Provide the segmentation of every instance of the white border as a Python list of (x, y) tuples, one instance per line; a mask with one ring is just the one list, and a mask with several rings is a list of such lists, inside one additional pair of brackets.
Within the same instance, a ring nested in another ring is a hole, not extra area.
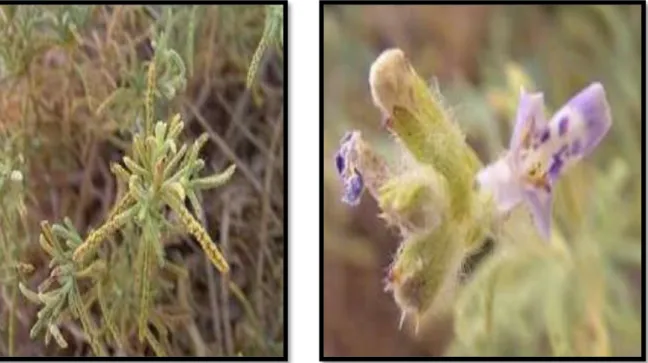
[(289, 254), (288, 258), (289, 268), (289, 336), (284, 338), (288, 341), (288, 357), (291, 362), (318, 362), (320, 334), (319, 319), (319, 187), (320, 183), (319, 160), (319, 94), (320, 90), (319, 77), (319, 59), (320, 53), (319, 36), (319, 2), (315, 0), (290, 1), (288, 8), (288, 41), (289, 92), (288, 96), (289, 120), (289, 217)]

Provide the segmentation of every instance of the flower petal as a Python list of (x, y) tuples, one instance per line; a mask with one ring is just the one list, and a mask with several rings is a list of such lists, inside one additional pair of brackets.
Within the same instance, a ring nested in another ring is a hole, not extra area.
[(522, 188), (518, 183), (516, 178), (512, 172), (510, 164), (510, 158), (506, 156), (480, 170), (476, 178), (482, 190), (489, 191), (492, 195), (499, 211), (503, 213), (507, 212), (517, 205), (522, 199)]
[(569, 166), (591, 152), (600, 142), (611, 126), (611, 117), (603, 86), (599, 83), (593, 83), (573, 97), (546, 123), (543, 114), (543, 97), (541, 93), (530, 94), (522, 91), (508, 156), (480, 171), (477, 178), (481, 186), (492, 191), (499, 209), (505, 211), (514, 207), (522, 198), (529, 207), (535, 224), (543, 238), (548, 239), (550, 235), (553, 185)]
[(529, 146), (525, 145), (536, 132), (547, 124), (544, 114), (544, 99), (542, 93), (531, 93), (521, 90), (516, 120), (512, 134), (509, 148), (513, 153), (517, 153), (520, 148)]
[(588, 154), (598, 145), (610, 128), (612, 123), (610, 109), (603, 86), (599, 83), (593, 83), (571, 98), (552, 118), (550, 122), (551, 131), (560, 137), (571, 146), (569, 156), (572, 159), (579, 159)]
[(552, 202), (552, 193), (549, 191), (537, 189), (538, 190), (526, 189), (524, 192), (524, 198), (531, 212), (535, 224), (541, 236), (545, 239), (549, 239), (550, 235)]

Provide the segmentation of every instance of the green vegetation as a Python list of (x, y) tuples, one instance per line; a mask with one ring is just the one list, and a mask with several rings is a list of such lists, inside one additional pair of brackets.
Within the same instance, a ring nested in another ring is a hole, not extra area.
[[(385, 219), (399, 239), (386, 282), (403, 316), (413, 317), (415, 337), (423, 347), (442, 334), (449, 338), (438, 351), (451, 356), (622, 356), (641, 354), (640, 284), (631, 277), (641, 272), (641, 161), (640, 15), (638, 6), (517, 6), (474, 9), (487, 13), (488, 36), (481, 42), (484, 48), (464, 50), (475, 60), (474, 69), (463, 69), (431, 86), (421, 78), (433, 74), (418, 70), (447, 56), (439, 46), (421, 47), (423, 37), (399, 31), (397, 18), (360, 31), (363, 14), (381, 14), (377, 8), (364, 11), (362, 7), (331, 8), (325, 19), (325, 146), (326, 168), (325, 243), (326, 258), (366, 269), (378, 259), (368, 237), (356, 223), (381, 223), (366, 216), (352, 220), (339, 200), (341, 185), (330, 159), (345, 130), (361, 129), (356, 164)], [(522, 86), (530, 92), (544, 92), (548, 116), (588, 83), (599, 81), (605, 86), (612, 113), (613, 126), (597, 150), (564, 175), (555, 186), (551, 243), (546, 243), (538, 234), (525, 207), (519, 207), (504, 219), (492, 214), (491, 200), (473, 187), (478, 169), (498, 159), (508, 144)], [(436, 6), (400, 12), (411, 33), (416, 19), (431, 25)], [(404, 41), (395, 45), (408, 51), (390, 50), (378, 57), (361, 44), (375, 38)], [(454, 26), (436, 27), (435, 39), (451, 50)], [(399, 325), (388, 318), (376, 335), (365, 339), (382, 339)], [(425, 335), (445, 318), (452, 318), (452, 327)], [(386, 178), (374, 179), (371, 164), (391, 171)], [(375, 105), (367, 104), (367, 77)], [(324, 311), (325, 316), (334, 316), (345, 311)], [(369, 155), (381, 162), (362, 162)], [(459, 44), (475, 44), (464, 38)]]
[[(283, 247), (282, 195), (274, 190), (281, 181), (271, 177), (282, 172), (282, 143), (277, 141), (282, 125), (282, 85), (271, 85), (259, 76), (258, 106), (233, 109), (233, 104), (244, 101), (247, 70), (264, 28), (264, 6), (3, 6), (0, 26), (2, 71), (0, 94), (2, 153), (0, 157), (0, 198), (2, 203), (0, 249), (5, 268), (0, 273), (2, 303), (0, 308), (7, 322), (0, 330), (2, 355), (141, 355), (176, 356), (241, 355), (278, 356), (283, 351)], [(245, 225), (243, 215), (260, 205), (265, 205), (261, 224)], [(264, 71), (281, 68), (276, 57), (266, 63)], [(263, 251), (258, 257), (248, 254), (251, 248)], [(250, 169), (253, 161), (264, 168)], [(216, 98), (217, 106), (206, 102)], [(267, 127), (254, 125), (262, 120)], [(48, 345), (53, 338), (57, 348)]]

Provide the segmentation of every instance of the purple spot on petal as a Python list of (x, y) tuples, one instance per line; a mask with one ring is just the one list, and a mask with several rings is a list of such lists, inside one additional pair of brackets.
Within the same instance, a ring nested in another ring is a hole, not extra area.
[(539, 138), (540, 143), (544, 143), (549, 140), (550, 136), (550, 132), (549, 128), (546, 128), (540, 133)]
[(565, 163), (561, 160), (563, 159), (557, 155), (552, 158), (552, 162), (551, 164), (548, 172), (551, 180), (555, 180), (560, 174), (561, 171), (564, 164)]
[(568, 122), (569, 120), (567, 116), (563, 116), (560, 120), (558, 126), (558, 132), (559, 136), (563, 136), (567, 133), (568, 129)]
[(338, 152), (335, 157), (335, 161), (338, 174), (340, 174), (341, 175), (345, 167), (345, 161), (343, 156)]
[(343, 144), (349, 141), (351, 138), (353, 134), (353, 132), (351, 131), (347, 131), (344, 136), (343, 136), (341, 140), (341, 144)]

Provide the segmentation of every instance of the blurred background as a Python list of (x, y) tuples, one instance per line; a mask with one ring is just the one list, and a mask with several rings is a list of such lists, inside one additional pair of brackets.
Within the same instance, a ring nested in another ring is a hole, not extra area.
[[(80, 286), (91, 323), (97, 326), (100, 343), (110, 356), (282, 356), (284, 352), (284, 141), (284, 114), (283, 11), (279, 5), (279, 20), (268, 28), (275, 31), (257, 54), (268, 17), (268, 8), (258, 5), (226, 6), (95, 5), (35, 6), (6, 5), (0, 8), (0, 204), (0, 356), (92, 356), (84, 321), (61, 317), (59, 328), (68, 345), (62, 349), (53, 340), (46, 345), (42, 333), (29, 337), (40, 307), (18, 292), (18, 281), (33, 291), (50, 274), (49, 258), (38, 244), (41, 220), (60, 223), (68, 216), (82, 236), (102, 224), (120, 193), (108, 166), (131, 152), (131, 136), (142, 124), (148, 64), (157, 48), (160, 52), (155, 89), (156, 120), (165, 120), (180, 112), (185, 125), (181, 140), (189, 144), (203, 132), (210, 136), (200, 155), (206, 165), (200, 176), (219, 172), (234, 163), (238, 169), (226, 185), (200, 195), (204, 215), (197, 216), (231, 265), (230, 278), (222, 278), (193, 237), (185, 233), (162, 240), (167, 265), (176, 268), (156, 275), (150, 315), (156, 319), (152, 342), (137, 339), (138, 294), (134, 287), (133, 257), (117, 234), (102, 246), (101, 257), (109, 260), (101, 283), (106, 283), (105, 298), (97, 303), (97, 291), (86, 284)], [(254, 58), (257, 62), (249, 89), (245, 83)]]
[[(397, 47), (403, 50), (420, 76), (430, 81), (430, 87), (439, 89), (450, 112), (466, 134), (467, 140), (485, 163), (494, 160), (508, 143), (520, 87), (544, 92), (547, 109), (554, 111), (591, 82), (598, 81), (604, 85), (613, 115), (613, 127), (596, 151), (562, 178), (557, 189), (553, 212), (557, 229), (578, 258), (599, 262), (605, 276), (594, 285), (605, 291), (604, 303), (598, 304), (603, 337), (601, 355), (638, 355), (643, 338), (640, 332), (642, 283), (641, 262), (642, 120), (641, 77), (641, 22), (641, 6), (538, 6), (534, 5), (492, 6), (324, 6), (323, 82), (324, 98), (324, 257), (323, 336), (325, 356), (510, 355), (560, 355), (560, 349), (547, 347), (546, 336), (532, 336), (523, 344), (518, 342), (529, 332), (517, 327), (521, 319), (507, 325), (519, 330), (508, 333), (503, 316), (499, 338), (457, 339), (453, 317), (448, 315), (422, 327), (418, 336), (398, 327), (400, 313), (390, 293), (383, 292), (383, 280), (399, 242), (396, 231), (385, 228), (375, 201), (366, 192), (356, 209), (341, 203), (340, 184), (333, 166), (333, 155), (345, 130), (356, 129), (388, 160), (397, 161), (396, 145), (381, 127), (381, 115), (372, 103), (368, 83), (369, 68), (377, 56), (386, 48)], [(540, 297), (555, 283), (548, 278), (529, 281)], [(589, 310), (590, 301), (561, 297), (573, 311)], [(565, 355), (577, 355), (582, 352), (578, 345)], [(523, 309), (542, 309), (531, 301)], [(585, 282), (578, 275), (568, 284)], [(499, 308), (504, 311), (515, 308), (504, 303)], [(540, 266), (536, 276), (546, 276)], [(470, 318), (463, 324), (470, 330)], [(473, 274), (480, 276), (479, 264)]]

